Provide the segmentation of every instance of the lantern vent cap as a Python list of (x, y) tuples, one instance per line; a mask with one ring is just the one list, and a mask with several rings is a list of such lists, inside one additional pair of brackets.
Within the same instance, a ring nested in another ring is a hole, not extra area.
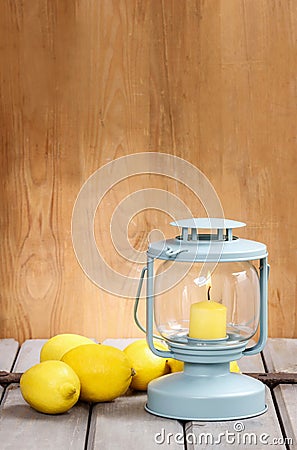
[(217, 231), (216, 236), (216, 240), (225, 240), (224, 230), (226, 230), (226, 238), (229, 242), (233, 240), (233, 234), (232, 229), (244, 227), (246, 224), (242, 222), (232, 220), (223, 218), (192, 218), (188, 219), (183, 219), (175, 221), (170, 223), (170, 225), (182, 228), (182, 233), (181, 237), (180, 237), (182, 241), (188, 241), (189, 229), (191, 230), (191, 241), (197, 241), (199, 238), (199, 229), (209, 229)]
[[(240, 238), (233, 236), (232, 229), (244, 227), (245, 223), (222, 218), (191, 218), (171, 222), (171, 225), (182, 228), (182, 234), (173, 239), (169, 239), (164, 241), (151, 242), (147, 252), (148, 256), (159, 259), (167, 260), (174, 259), (177, 261), (192, 262), (213, 262), (218, 261), (222, 262), (235, 261), (245, 261), (259, 259), (263, 258), (267, 256), (267, 249), (265, 244), (258, 242)], [(199, 229), (205, 229), (216, 230), (216, 232), (208, 234), (199, 233)]]
[(247, 225), (243, 222), (222, 218), (191, 218), (189, 219), (183, 219), (175, 221), (170, 223), (170, 225), (182, 228), (195, 229), (218, 229), (216, 230), (223, 229), (228, 229), (241, 228)]

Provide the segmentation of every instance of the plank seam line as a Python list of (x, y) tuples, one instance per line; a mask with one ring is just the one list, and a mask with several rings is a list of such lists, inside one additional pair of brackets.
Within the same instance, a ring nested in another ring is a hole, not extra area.
[(0, 407), (2, 404), (2, 400), (3, 402), (4, 395), (6, 388), (4, 388), (0, 396)]
[(8, 390), (8, 386), (4, 388), (2, 394), (0, 398), (0, 413), (1, 411), (4, 407), (5, 400), (7, 391)]
[(19, 345), (17, 350), (13, 361), (12, 364), (10, 371), (13, 371), (15, 367), (21, 348), (21, 346), (18, 342), (18, 346)]
[(262, 352), (260, 352), (261, 359), (263, 364), (265, 373), (268, 373), (268, 370), (264, 355), (264, 353)]
[(191, 450), (188, 447), (186, 436), (187, 436), (186, 425), (186, 424), (190, 422), (184, 421), (179, 421), (183, 429), (184, 443), (184, 450)]
[(88, 416), (86, 433), (85, 437), (85, 441), (84, 450), (92, 450), (94, 445), (95, 430), (94, 421), (92, 418), (93, 414), (92, 415), (94, 406), (91, 402), (89, 405), (89, 409)]
[[(16, 352), (15, 356), (13, 360), (10, 368), (10, 372), (12, 372), (15, 366), (17, 358), (19, 354), (21, 347), (21, 346), (18, 341), (16, 341), (18, 344), (18, 348)], [(6, 393), (8, 386), (5, 386), (3, 390), (1, 395), (0, 396), (0, 404), (1, 406), (3, 401), (3, 407), (4, 405), (4, 397)]]
[(278, 406), (277, 400), (274, 391), (274, 389), (271, 389), (271, 394), (273, 402), (277, 416), (283, 436), (285, 443), (286, 450), (290, 450), (290, 447), (287, 439), (288, 437), (286, 433), (280, 410)]
[[(273, 403), (276, 413), (277, 417), (280, 427), (285, 443), (286, 450), (290, 450), (290, 447), (287, 440), (288, 436), (287, 437), (281, 414), (274, 391), (274, 389), (270, 389), (270, 391)], [(265, 360), (265, 356), (263, 352), (260, 353), (264, 367), (266, 373), (268, 373), (268, 370), (267, 365)]]

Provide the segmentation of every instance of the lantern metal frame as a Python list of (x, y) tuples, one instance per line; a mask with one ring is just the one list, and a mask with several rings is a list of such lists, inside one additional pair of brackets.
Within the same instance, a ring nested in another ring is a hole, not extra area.
[[(266, 245), (258, 242), (239, 238), (233, 235), (233, 229), (245, 226), (245, 223), (225, 219), (207, 218), (185, 219), (170, 224), (182, 228), (182, 234), (174, 239), (150, 243), (147, 253), (147, 266), (142, 270), (137, 295), (134, 314), (136, 324), (145, 332), (149, 347), (155, 355), (165, 358), (173, 358), (184, 362), (184, 371), (163, 376), (149, 383), (148, 388), (148, 398), (145, 409), (152, 414), (164, 417), (185, 420), (202, 420), (213, 421), (230, 420), (251, 417), (264, 413), (267, 409), (265, 402), (265, 387), (262, 382), (242, 374), (229, 372), (229, 363), (242, 357), (254, 355), (262, 351), (267, 340), (268, 320), (268, 278), (269, 274), (268, 255)], [(156, 259), (178, 262), (210, 262), (217, 263), (259, 260), (260, 308), (259, 325), (259, 337), (257, 343), (247, 349), (248, 340), (236, 341), (224, 341), (218, 340), (204, 341), (189, 338), (186, 342), (176, 342), (164, 339), (168, 346), (168, 352), (155, 348), (154, 340), (154, 263)], [(146, 331), (140, 324), (137, 315), (137, 307), (145, 275), (147, 276), (146, 293)], [(199, 229), (217, 230), (209, 234), (199, 233)]]

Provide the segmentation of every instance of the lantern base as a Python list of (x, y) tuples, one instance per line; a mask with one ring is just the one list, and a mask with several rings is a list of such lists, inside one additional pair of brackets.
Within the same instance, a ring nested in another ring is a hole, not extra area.
[[(261, 382), (251, 377), (237, 373), (230, 373), (229, 369), (222, 372), (222, 364), (211, 364), (210, 374), (206, 376), (201, 373), (195, 375), (194, 372), (197, 372), (197, 366), (205, 366), (207, 365), (187, 364), (186, 371), (167, 375), (150, 382), (148, 388), (148, 400), (145, 408), (148, 412), (158, 416), (169, 418), (184, 420), (215, 421), (243, 419), (259, 415), (265, 412), (267, 409), (265, 402), (265, 385)], [(204, 367), (202, 372), (208, 369)]]

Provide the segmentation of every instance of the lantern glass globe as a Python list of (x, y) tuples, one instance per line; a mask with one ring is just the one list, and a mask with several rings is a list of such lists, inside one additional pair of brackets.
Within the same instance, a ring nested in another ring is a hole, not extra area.
[[(187, 263), (167, 260), (168, 261), (159, 261), (155, 276), (154, 295), (155, 300), (154, 307), (155, 321), (158, 331), (165, 340), (187, 343), (189, 329), (191, 305), (195, 303), (209, 301), (220, 303), (226, 307), (226, 327), (227, 333), (223, 344), (233, 343), (248, 340), (256, 333), (259, 322), (260, 298), (259, 277), (258, 272), (251, 262), (247, 261), (241, 262), (230, 262), (218, 263), (211, 273), (206, 271), (204, 266), (200, 263)], [(197, 340), (196, 345), (204, 345), (203, 340)], [(219, 342), (213, 339), (214, 346)]]

